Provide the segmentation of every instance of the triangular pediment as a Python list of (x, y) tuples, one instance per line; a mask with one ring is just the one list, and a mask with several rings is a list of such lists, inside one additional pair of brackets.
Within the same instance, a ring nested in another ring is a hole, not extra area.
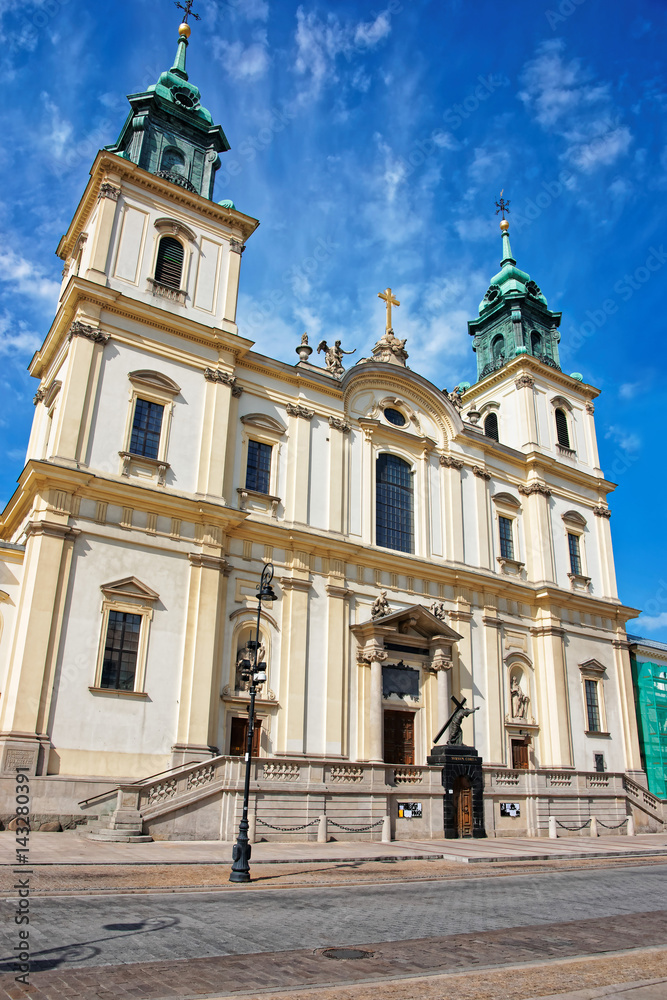
[(153, 602), (159, 600), (159, 594), (133, 576), (131, 576), (102, 586), (101, 588), (104, 594), (109, 597), (138, 598), (144, 601), (148, 601)]
[(444, 637), (451, 641), (457, 641), (463, 637), (446, 623), (435, 615), (427, 608), (421, 605), (412, 606), (350, 627), (354, 634), (365, 634), (371, 629), (383, 633), (392, 632), (398, 635), (417, 637), (430, 640), (439, 637)]
[(588, 672), (589, 673), (601, 674), (605, 672), (606, 666), (598, 661), (597, 659), (592, 658), (580, 664), (579, 665), (579, 669), (584, 673)]

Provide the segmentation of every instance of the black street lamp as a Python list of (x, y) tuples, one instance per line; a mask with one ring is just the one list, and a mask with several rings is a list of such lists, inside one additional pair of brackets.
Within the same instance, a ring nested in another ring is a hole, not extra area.
[(257, 597), (258, 603), (257, 616), (256, 637), (248, 643), (248, 648), (253, 650), (253, 663), (245, 659), (241, 664), (244, 678), (250, 680), (250, 703), (248, 709), (248, 724), (245, 763), (246, 767), (242, 818), (240, 822), (237, 840), (232, 853), (233, 862), (229, 881), (240, 883), (250, 882), (250, 867), (251, 847), (248, 836), (248, 813), (255, 706), (256, 692), (266, 680), (266, 663), (262, 662), (258, 663), (258, 654), (260, 646), (260, 624), (262, 601), (273, 601), (277, 598), (270, 584), (274, 574), (274, 566), (268, 562), (263, 569), (260, 583), (257, 588)]

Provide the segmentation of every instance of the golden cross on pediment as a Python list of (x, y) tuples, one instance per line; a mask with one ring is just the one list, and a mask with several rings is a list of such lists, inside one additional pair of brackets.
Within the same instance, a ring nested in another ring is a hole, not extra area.
[(400, 306), (400, 302), (393, 296), (391, 288), (387, 288), (384, 293), (378, 293), (378, 297), (385, 301), (386, 305), (386, 330), (388, 331), (393, 329), (392, 324), (392, 306)]

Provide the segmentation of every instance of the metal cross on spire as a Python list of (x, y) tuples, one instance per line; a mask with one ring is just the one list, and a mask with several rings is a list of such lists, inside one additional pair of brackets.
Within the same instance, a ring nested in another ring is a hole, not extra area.
[(502, 213), (502, 218), (504, 222), (505, 219), (505, 213), (509, 214), (509, 206), (510, 202), (503, 199), (503, 193), (504, 189), (502, 189), (500, 193), (500, 202), (496, 201), (495, 203), (497, 207), (495, 215)]
[(190, 15), (196, 20), (200, 20), (200, 16), (191, 10), (195, 0), (185, 0), (185, 5), (175, 0), (175, 6), (184, 11), (183, 23), (187, 23)]
[(384, 293), (378, 293), (378, 297), (384, 300), (386, 304), (386, 310), (387, 314), (386, 319), (386, 330), (388, 331), (392, 330), (392, 306), (400, 306), (400, 302), (393, 296), (391, 288), (387, 288)]

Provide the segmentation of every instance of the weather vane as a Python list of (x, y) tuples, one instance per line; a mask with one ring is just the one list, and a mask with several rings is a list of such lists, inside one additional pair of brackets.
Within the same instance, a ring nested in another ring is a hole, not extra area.
[(495, 203), (497, 207), (496, 214), (502, 213), (502, 218), (504, 222), (505, 219), (505, 213), (509, 214), (509, 206), (510, 202), (503, 199), (503, 195), (504, 189), (502, 189), (500, 193), (500, 202), (496, 201)]
[(185, 5), (175, 0), (175, 6), (180, 9), (184, 11), (183, 23), (188, 23), (188, 17), (191, 16), (196, 20), (200, 20), (200, 16), (192, 11), (194, 0), (186, 0)]

